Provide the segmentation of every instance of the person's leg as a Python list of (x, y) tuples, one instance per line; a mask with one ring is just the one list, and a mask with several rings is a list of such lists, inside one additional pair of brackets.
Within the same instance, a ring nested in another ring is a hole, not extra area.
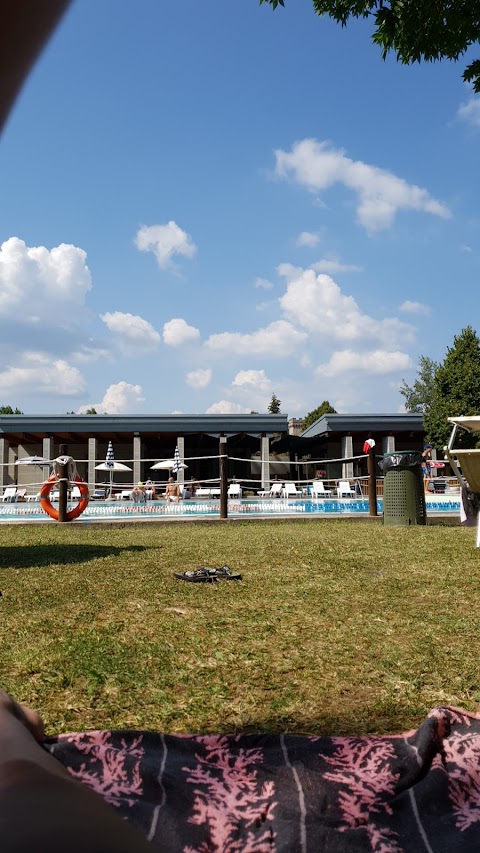
[(69, 777), (63, 766), (39, 745), (44, 737), (43, 724), (38, 714), (21, 706), (0, 689), (0, 837), (2, 841), (2, 853), (29, 853), (33, 850), (47, 850), (51, 853), (77, 853), (139, 853), (152, 849), (143, 837), (122, 819), (92, 791)]

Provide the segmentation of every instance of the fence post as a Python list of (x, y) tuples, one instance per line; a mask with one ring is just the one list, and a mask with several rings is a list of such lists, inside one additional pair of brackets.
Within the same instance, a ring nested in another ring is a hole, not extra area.
[(225, 436), (221, 436), (219, 444), (219, 468), (220, 490), (220, 518), (228, 518), (228, 502), (227, 465), (227, 440)]
[(367, 466), (369, 481), (369, 516), (378, 516), (377, 495), (376, 464), (376, 460), (375, 445), (369, 448)]
[[(59, 486), (59, 511), (58, 522), (66, 522), (68, 491), (68, 484), (66, 479), (67, 475), (68, 467), (67, 465), (60, 465), (59, 468), (60, 477)], [(67, 455), (68, 451), (67, 445), (61, 444), (59, 447), (59, 455), (63, 456)]]

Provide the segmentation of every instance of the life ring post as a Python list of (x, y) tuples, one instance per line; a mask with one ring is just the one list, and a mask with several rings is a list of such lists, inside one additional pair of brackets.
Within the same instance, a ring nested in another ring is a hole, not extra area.
[[(59, 496), (58, 519), (59, 522), (67, 522), (68, 484), (68, 464), (61, 464), (59, 467), (59, 473), (60, 477), (59, 482)], [(60, 457), (67, 456), (68, 448), (64, 443), (59, 446), (59, 453)]]

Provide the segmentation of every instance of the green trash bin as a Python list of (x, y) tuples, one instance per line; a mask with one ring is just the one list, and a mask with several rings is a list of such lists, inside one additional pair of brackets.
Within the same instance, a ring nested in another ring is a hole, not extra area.
[(422, 453), (409, 451), (397, 451), (385, 454), (384, 458), (379, 464), (384, 473), (383, 520), (385, 525), (395, 526), (426, 525), (426, 505), (422, 469)]

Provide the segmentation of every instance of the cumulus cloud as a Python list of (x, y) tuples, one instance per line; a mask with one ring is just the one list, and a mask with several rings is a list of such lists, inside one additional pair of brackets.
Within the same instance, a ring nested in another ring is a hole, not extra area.
[(280, 320), (273, 323), (252, 333), (227, 332), (211, 335), (204, 344), (208, 349), (220, 353), (238, 355), (261, 356), (276, 358), (285, 357), (296, 351), (306, 340), (307, 335), (294, 327), (291, 323), (284, 320)]
[(110, 351), (100, 346), (83, 345), (76, 351), (72, 353), (72, 360), (78, 363), (85, 364), (89, 364), (104, 359), (110, 358)]
[(430, 307), (422, 303), (408, 300), (406, 300), (399, 306), (399, 310), (405, 313), (412, 314), (428, 316), (431, 312)]
[(0, 392), (28, 393), (34, 395), (75, 396), (85, 391), (85, 381), (77, 368), (71, 366), (63, 359), (53, 359), (47, 353), (35, 352), (24, 352), (15, 366), (10, 366), (0, 373)]
[(100, 318), (114, 336), (119, 347), (125, 354), (142, 354), (153, 350), (157, 348), (161, 340), (160, 335), (154, 328), (151, 323), (145, 320), (139, 316), (117, 311), (118, 312), (110, 312), (100, 315)]
[(184, 319), (179, 318), (175, 318), (170, 321), (166, 322), (163, 327), (163, 340), (166, 345), (174, 347), (197, 340), (200, 336), (200, 331), (195, 327), (188, 325)]
[(332, 378), (345, 373), (352, 373), (385, 374), (412, 367), (412, 361), (408, 354), (398, 351), (386, 351), (381, 349), (365, 352), (360, 352), (351, 350), (335, 351), (328, 362), (318, 366), (315, 372), (318, 377)]
[(414, 210), (427, 212), (445, 219), (450, 217), (450, 212), (446, 206), (431, 196), (427, 190), (411, 184), (384, 169), (348, 158), (343, 150), (334, 148), (327, 141), (319, 142), (314, 139), (304, 139), (294, 144), (290, 152), (279, 150), (275, 151), (277, 177), (290, 178), (311, 191), (322, 191), (336, 184), (342, 184), (358, 195), (357, 221), (371, 233), (391, 226), (398, 211), (403, 210)]
[(206, 410), (206, 414), (249, 414), (251, 410), (231, 401), (223, 400), (213, 404)]
[(353, 297), (342, 293), (341, 289), (330, 276), (322, 274), (316, 276), (314, 270), (303, 270), (300, 276), (295, 276), (288, 284), (286, 292), (280, 299), (280, 304), (288, 319), (312, 333), (341, 341), (377, 340), (387, 346), (393, 346), (396, 340), (412, 340), (414, 331), (412, 326), (394, 318), (388, 318), (377, 320), (361, 312), (357, 303)]
[(318, 232), (312, 232), (304, 231), (299, 234), (296, 240), (295, 246), (299, 248), (303, 247), (314, 248), (320, 242), (321, 236)]
[(473, 96), (465, 102), (461, 104), (457, 112), (457, 115), (459, 119), (475, 127), (480, 127), (480, 97)]
[(86, 262), (86, 252), (79, 248), (69, 244), (62, 244), (50, 250), (43, 246), (27, 247), (24, 241), (16, 237), (11, 237), (0, 246), (0, 319), (13, 319), (16, 324), (32, 325), (43, 324), (51, 325), (58, 323), (67, 328), (75, 326), (84, 308), (86, 295), (92, 287), (91, 274)]
[(361, 267), (355, 265), (342, 263), (338, 258), (325, 258), (310, 265), (317, 273), (325, 273), (331, 275), (338, 273), (356, 272), (361, 271)]
[(190, 372), (186, 374), (186, 380), (187, 384), (194, 388), (201, 389), (206, 387), (210, 384), (212, 377), (212, 370), (208, 368), (204, 369), (198, 369)]
[(166, 224), (140, 227), (135, 239), (135, 244), (140, 251), (146, 252), (150, 251), (154, 253), (160, 268), (164, 269), (172, 266), (174, 256), (182, 256), (190, 259), (195, 255), (197, 248), (189, 234), (177, 225), (175, 221), (171, 220)]
[(258, 288), (268, 290), (273, 288), (274, 284), (270, 281), (266, 279), (259, 277), (257, 277), (255, 283), (255, 287)]
[(257, 370), (252, 369), (248, 370), (242, 370), (237, 373), (233, 380), (232, 385), (237, 389), (244, 389), (250, 392), (252, 389), (256, 391), (266, 391), (271, 387), (271, 383), (266, 375), (264, 370)]
[(95, 408), (97, 413), (120, 414), (128, 413), (136, 410), (139, 404), (144, 402), (143, 391), (140, 385), (133, 385), (124, 381), (121, 381), (108, 387), (101, 402), (85, 404), (78, 409), (79, 414), (85, 413), (90, 408)]

